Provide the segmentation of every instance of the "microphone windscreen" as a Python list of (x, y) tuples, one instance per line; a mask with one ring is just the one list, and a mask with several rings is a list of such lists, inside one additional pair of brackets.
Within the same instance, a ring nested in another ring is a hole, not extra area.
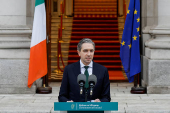
[(92, 76), (91, 74), (88, 78), (88, 82), (94, 82), (96, 86), (97, 81), (97, 77), (96, 76), (92, 74)]
[(77, 83), (79, 84), (80, 81), (83, 81), (85, 84), (86, 80), (86, 76), (83, 74), (79, 74), (77, 78)]

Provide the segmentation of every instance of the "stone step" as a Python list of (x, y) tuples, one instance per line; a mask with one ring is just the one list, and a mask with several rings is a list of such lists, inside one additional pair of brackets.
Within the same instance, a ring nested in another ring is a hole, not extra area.
[(82, 3), (84, 2), (78, 3), (75, 2), (74, 4), (74, 8), (76, 6), (99, 6), (97, 7), (103, 6), (107, 7), (108, 6), (113, 6), (111, 7), (116, 6), (117, 8), (117, 2), (109, 3), (98, 3), (100, 2), (88, 3), (87, 2), (85, 3), (86, 2)]
[[(91, 29), (96, 30), (98, 29), (99, 30), (115, 30), (113, 29), (123, 30), (122, 27), (117, 27), (119, 28), (88, 28), (88, 30), (93, 30)], [(72, 29), (71, 25), (70, 27), (64, 27), (63, 32), (66, 31), (70, 31), (71, 33), (71, 31), (76, 29), (79, 30), (86, 29), (84, 28), (76, 28)], [(53, 26), (52, 28), (51, 26), (51, 31), (56, 31), (57, 33), (58, 29), (58, 26)]]
[[(99, 8), (99, 6), (74, 6), (75, 9), (95, 9)], [(116, 9), (118, 7), (116, 6), (100, 6), (101, 9), (108, 8), (112, 8)]]
[(74, 9), (75, 12), (79, 12), (77, 11), (84, 12), (82, 11), (87, 12), (85, 11), (90, 12), (90, 11), (97, 12), (105, 12), (110, 11), (108, 12), (112, 11), (115, 12), (116, 11), (117, 13), (117, 9), (113, 8), (100, 9), (102, 8), (91, 9), (87, 8), (89, 9)]
[(118, 20), (92, 20), (88, 19), (90, 20), (73, 20), (74, 23), (82, 23), (80, 22), (87, 23), (92, 23), (90, 22), (97, 23), (103, 23), (103, 22), (107, 23), (111, 23), (116, 22), (117, 24)]
[[(63, 20), (63, 23), (72, 23), (73, 19), (74, 18), (68, 18), (70, 19), (63, 18), (62, 22)], [(51, 21), (53, 24), (55, 22), (60, 23), (61, 19), (59, 18), (52, 18)]]
[[(116, 59), (120, 60), (120, 56), (118, 55), (94, 55), (94, 60), (100, 60), (102, 58), (107, 58), (107, 60), (113, 59), (116, 60), (118, 60)], [(77, 55), (69, 55), (70, 59), (70, 60), (74, 60), (80, 57)]]
[(117, 3), (117, 0), (96, 0), (98, 1), (94, 0), (76, 0), (73, 2), (78, 3), (97, 3), (95, 2), (100, 3)]
[[(72, 27), (72, 23), (63, 23), (63, 27)], [(61, 24), (59, 23), (55, 22), (51, 24), (51, 27), (57, 27)]]
[[(70, 40), (70, 37), (66, 36), (68, 37), (62, 38), (62, 42), (63, 41), (61, 45), (69, 44)], [(54, 38), (52, 39), (51, 40), (51, 44), (53, 45), (57, 45), (58, 41), (58, 38)], [(97, 40), (90, 37), (86, 36), (85, 37), (81, 37), (73, 40), (78, 40), (79, 41), (83, 38), (90, 38), (94, 41)], [(112, 39), (107, 38), (107, 40), (112, 40), (110, 41), (116, 40), (114, 38)], [(122, 38), (122, 35), (119, 35), (118, 37), (119, 39)], [(98, 39), (101, 41), (102, 41), (102, 39)]]
[[(84, 36), (89, 37), (96, 35), (94, 36), (102, 36), (102, 33), (104, 36), (104, 33), (106, 37), (106, 34), (114, 34), (114, 36), (122, 35), (123, 33), (122, 29), (121, 31), (117, 32), (109, 33), (110, 32), (106, 33), (108, 32), (103, 32), (99, 33), (101, 32), (96, 33), (90, 32), (83, 32), (83, 33), (79, 32), (73, 32), (72, 34), (73, 36), (78, 35), (78, 33), (80, 37), (81, 34), (86, 33), (86, 35)], [(63, 33), (62, 37), (69, 36), (71, 36), (71, 32), (69, 31), (63, 31), (62, 35)], [(56, 37), (54, 38), (58, 38), (58, 32), (54, 31), (51, 31), (51, 35), (52, 34), (51, 38)], [(115, 35), (115, 33), (116, 33), (116, 34)], [(76, 35), (74, 35), (74, 34), (75, 34)]]
[(81, 15), (86, 14), (104, 14), (102, 15), (109, 14), (117, 14), (117, 12), (116, 11), (112, 11), (108, 12), (110, 11), (104, 12), (92, 12), (94, 11), (87, 12), (83, 12), (75, 11), (74, 14), (83, 14)]
[(75, 0), (74, 2), (78, 3), (81, 2), (79, 3), (85, 2), (92, 3), (96, 2), (101, 3), (105, 3), (110, 2), (108, 3), (113, 2), (117, 2), (117, 0)]

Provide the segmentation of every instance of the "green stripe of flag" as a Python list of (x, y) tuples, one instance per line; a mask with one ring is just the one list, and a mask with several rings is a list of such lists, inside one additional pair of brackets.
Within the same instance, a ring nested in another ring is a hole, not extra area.
[(35, 7), (45, 2), (43, 1), (45, 0), (36, 0), (35, 5)]

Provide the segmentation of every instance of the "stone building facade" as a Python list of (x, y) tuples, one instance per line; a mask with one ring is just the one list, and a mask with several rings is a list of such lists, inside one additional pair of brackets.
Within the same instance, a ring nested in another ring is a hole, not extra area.
[(0, 9), (0, 78), (1, 76), (0, 83), (0, 93), (35, 93), (36, 85), (34, 84), (31, 89), (27, 87), (28, 71), (29, 65), (30, 47), (32, 28), (33, 21), (34, 9), (35, 5), (34, 0), (1, 0)]
[(170, 93), (170, 80), (169, 82), (170, 76), (170, 69), (169, 71), (170, 65), (170, 47), (169, 43), (170, 39), (170, 24), (169, 20), (170, 18), (169, 7), (170, 1), (168, 0), (142, 0), (142, 43), (143, 49), (142, 54), (143, 64), (143, 85), (147, 87), (147, 92), (150, 93)]
[[(1, 0), (0, 7), (0, 93), (35, 93), (36, 87), (41, 85), (41, 80), (37, 80), (33, 85), (31, 89), (27, 87), (27, 83), (29, 63), (30, 49), (30, 45), (34, 12), (35, 0)], [(142, 51), (141, 57), (142, 61), (142, 85), (147, 87), (147, 93), (170, 93), (170, 43), (169, 45), (170, 37), (170, 15), (169, 11), (170, 7), (169, 8), (170, 0), (141, 0), (142, 5), (142, 15), (141, 19), (142, 29), (141, 43)]]

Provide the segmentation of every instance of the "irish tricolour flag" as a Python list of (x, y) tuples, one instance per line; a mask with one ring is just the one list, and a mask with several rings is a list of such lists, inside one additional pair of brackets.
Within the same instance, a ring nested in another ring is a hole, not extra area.
[(35, 9), (34, 18), (33, 27), (31, 43), (30, 50), (30, 59), (29, 66), (28, 83), (28, 87), (31, 87), (33, 83), (33, 82), (47, 74), (47, 58), (46, 41), (46, 16), (45, 5), (44, 0), (36, 0), (35, 5)]

